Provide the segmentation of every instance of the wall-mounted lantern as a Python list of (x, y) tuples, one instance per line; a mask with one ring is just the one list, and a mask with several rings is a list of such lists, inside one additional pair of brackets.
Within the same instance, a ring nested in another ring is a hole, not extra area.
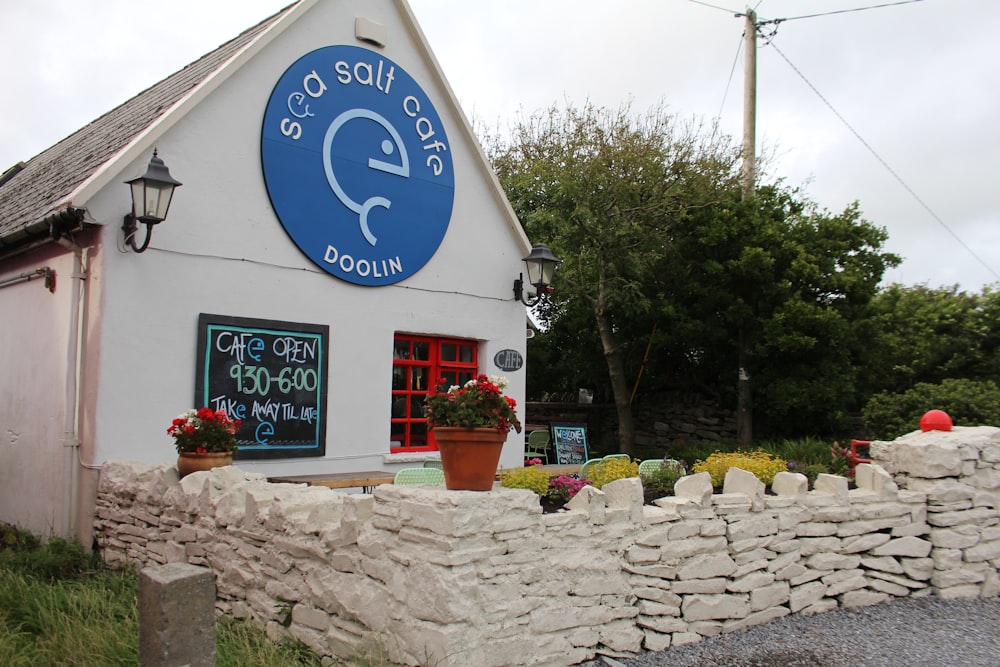
[(535, 294), (526, 299), (524, 292), (524, 277), (523, 272), (514, 282), (513, 288), (515, 299), (519, 300), (528, 307), (536, 306), (552, 289), (551, 285), (554, 272), (556, 268), (562, 261), (554, 256), (546, 244), (535, 244), (527, 257), (523, 258), (527, 269), (528, 281), (535, 289)]
[[(165, 220), (175, 188), (183, 184), (170, 176), (169, 170), (154, 150), (147, 170), (144, 175), (125, 182), (131, 187), (132, 211), (124, 217), (122, 228), (125, 242), (135, 253), (142, 253), (149, 245), (153, 226)], [(141, 246), (136, 246), (135, 237), (139, 221), (146, 225), (146, 236)]]

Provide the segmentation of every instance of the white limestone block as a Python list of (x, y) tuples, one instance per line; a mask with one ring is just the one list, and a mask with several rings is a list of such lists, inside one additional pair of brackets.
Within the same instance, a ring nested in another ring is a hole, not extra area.
[(898, 487), (886, 470), (877, 464), (861, 463), (855, 467), (855, 483), (858, 488), (874, 492), (880, 498), (885, 499), (895, 497), (898, 491)]
[(689, 559), (686, 563), (677, 570), (677, 577), (682, 580), (689, 579), (707, 579), (717, 577), (725, 577), (731, 575), (738, 567), (728, 553), (722, 552)]
[(938, 527), (945, 527), (956, 526), (966, 524), (981, 525), (987, 522), (994, 522), (998, 515), (997, 510), (985, 507), (979, 507), (964, 510), (941, 512), (929, 512), (927, 522), (933, 526)]
[(644, 634), (643, 646), (647, 651), (658, 652), (665, 650), (671, 646), (671, 635), (658, 633), (652, 630), (647, 630)]
[(901, 558), (900, 562), (907, 576), (918, 581), (927, 581), (931, 576), (935, 570), (935, 561), (931, 558)]
[(758, 588), (771, 585), (775, 580), (775, 576), (771, 573), (756, 571), (745, 575), (745, 576), (731, 580), (728, 584), (726, 590), (733, 593), (749, 593)]
[(585, 512), (588, 516), (591, 523), (600, 525), (604, 523), (606, 510), (605, 495), (602, 491), (592, 486), (587, 486), (582, 489), (571, 499), (565, 505), (566, 509)]
[(713, 490), (710, 473), (706, 472), (702, 472), (697, 474), (681, 477), (675, 484), (674, 493), (677, 498), (692, 501), (701, 507), (706, 508), (711, 507), (711, 498)]
[(696, 594), (686, 598), (682, 605), (682, 615), (685, 621), (692, 622), (696, 621), (722, 619), (737, 619), (746, 617), (750, 613), (749, 598), (745, 595), (731, 595), (727, 594), (711, 595), (700, 595)]
[(791, 497), (798, 499), (804, 498), (808, 490), (808, 480), (805, 475), (798, 473), (794, 473), (783, 471), (776, 474), (772, 482), (772, 491), (777, 495)]
[(972, 547), (979, 543), (981, 538), (981, 531), (977, 526), (971, 525), (962, 525), (949, 528), (932, 528), (929, 533), (929, 539), (934, 548), (957, 549), (963, 549)]
[(689, 630), (698, 634), (704, 637), (714, 637), (720, 635), (723, 631), (723, 623), (720, 621), (698, 621), (689, 624)]
[(872, 555), (877, 556), (900, 556), (914, 558), (923, 558), (928, 556), (932, 547), (932, 543), (917, 537), (902, 537), (890, 541), (872, 550)]
[(677, 558), (688, 558), (694, 556), (722, 552), (727, 552), (728, 545), (725, 537), (694, 537), (678, 542), (673, 542), (663, 545), (661, 555), (661, 560), (667, 560)]
[(966, 584), (948, 588), (936, 590), (935, 596), (945, 600), (964, 599), (974, 599), (981, 596), (981, 587), (977, 584)]
[(841, 599), (841, 603), (843, 607), (850, 608), (875, 605), (886, 601), (889, 597), (888, 593), (866, 590), (855, 590), (844, 593)]
[(672, 583), (671, 591), (682, 596), (688, 596), (694, 594), (721, 594), (726, 592), (727, 586), (727, 579), (723, 577), (719, 577), (711, 579), (699, 579), (679, 580)]
[(835, 553), (818, 553), (805, 559), (805, 566), (818, 570), (839, 570), (852, 569), (856, 568), (860, 565), (861, 557), (856, 554), (847, 555), (843, 555)]
[(884, 581), (913, 590), (920, 590), (926, 588), (927, 584), (921, 581), (914, 580), (907, 577), (879, 571), (869, 570), (866, 575), (870, 584), (877, 580)]
[(764, 496), (766, 487), (754, 474), (738, 468), (732, 467), (727, 472), (724, 480), (723, 493), (727, 494), (742, 493), (750, 499), (753, 511), (761, 511), (764, 506)]
[(868, 551), (885, 543), (890, 541), (891, 537), (884, 533), (872, 533), (868, 534), (842, 538), (841, 553), (848, 554), (859, 553)]
[(794, 613), (798, 612), (821, 600), (825, 595), (827, 589), (826, 585), (819, 581), (814, 581), (802, 585), (793, 587), (791, 590), (789, 600), (789, 608)]
[(722, 631), (726, 633), (745, 630), (750, 627), (775, 620), (791, 613), (789, 608), (779, 606), (750, 613), (746, 618), (726, 622)]
[(733, 521), (728, 525), (727, 533), (731, 542), (736, 542), (748, 539), (778, 534), (778, 520), (773, 516), (765, 514), (760, 515), (753, 515), (747, 518)]
[(896, 597), (907, 597), (911, 593), (908, 587), (877, 577), (868, 577), (868, 585), (871, 590), (887, 594)]
[(1000, 558), (1000, 541), (993, 541), (989, 542), (982, 542), (964, 551), (964, 560), (969, 563), (974, 563), (993, 560)]
[(750, 597), (751, 611), (754, 612), (781, 605), (787, 603), (790, 597), (791, 586), (785, 581), (775, 581), (769, 585), (763, 586), (750, 592)]
[(643, 489), (641, 481), (638, 477), (630, 477), (616, 480), (604, 485), (601, 489), (606, 496), (605, 501), (608, 509), (625, 509), (629, 520), (634, 523), (642, 523), (642, 509), (644, 502)]
[(849, 504), (848, 485), (848, 480), (840, 476), (825, 474), (822, 473), (818, 475), (814, 484), (813, 494), (824, 496), (830, 496), (835, 500), (836, 504), (845, 505)]

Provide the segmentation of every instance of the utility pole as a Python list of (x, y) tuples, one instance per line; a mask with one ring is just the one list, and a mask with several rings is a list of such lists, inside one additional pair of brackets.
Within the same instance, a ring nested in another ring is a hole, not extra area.
[[(748, 7), (745, 17), (744, 52), (745, 57), (744, 78), (744, 120), (742, 154), (742, 195), (744, 200), (753, 196), (755, 183), (755, 129), (756, 105), (756, 13)], [(737, 440), (740, 446), (750, 445), (752, 439), (752, 390), (751, 379), (747, 365), (747, 349), (749, 345), (745, 325), (741, 321), (739, 325), (738, 342), (738, 383)]]
[(756, 13), (751, 9), (747, 8), (745, 19), (744, 50), (745, 56), (744, 79), (744, 118), (742, 156), (742, 182), (744, 199), (751, 197), (754, 193), (755, 179), (755, 135), (756, 101)]

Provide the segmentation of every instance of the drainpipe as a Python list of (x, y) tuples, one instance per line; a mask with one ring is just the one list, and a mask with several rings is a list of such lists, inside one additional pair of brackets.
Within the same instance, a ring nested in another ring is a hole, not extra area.
[(65, 469), (69, 475), (64, 501), (64, 536), (69, 539), (76, 536), (80, 469), (79, 460), (81, 404), (80, 391), (82, 368), (83, 325), (81, 312), (86, 301), (87, 279), (87, 257), (84, 250), (68, 236), (60, 236), (55, 242), (73, 252), (73, 269), (71, 277), (71, 296), (69, 332), (67, 347), (65, 401), (64, 434), (63, 438)]

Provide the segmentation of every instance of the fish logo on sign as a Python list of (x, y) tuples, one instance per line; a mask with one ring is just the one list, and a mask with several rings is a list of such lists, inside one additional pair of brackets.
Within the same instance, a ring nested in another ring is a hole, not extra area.
[(261, 144), (263, 174), (272, 206), (289, 236), (314, 263), (338, 278), (357, 284), (375, 286), (395, 283), (417, 272), (435, 254), (450, 222), (454, 198), (454, 170), (444, 126), (427, 94), (398, 64), (364, 48), (350, 46), (330, 46), (306, 54), (287, 69), (272, 92), (265, 115)]
[(377, 196), (371, 197), (361, 204), (350, 198), (337, 180), (331, 157), (331, 146), (338, 131), (351, 119), (367, 118), (381, 125), (392, 136), (392, 141), (386, 139), (382, 141), (380, 147), (383, 154), (389, 156), (396, 152), (400, 155), (401, 164), (394, 164), (373, 158), (369, 158), (368, 163), (369, 168), (400, 176), (405, 178), (409, 177), (409, 161), (404, 142), (396, 129), (381, 115), (373, 111), (362, 109), (353, 109), (344, 112), (332, 122), (325, 135), (323, 145), (324, 168), (328, 183), (338, 198), (345, 206), (359, 215), (360, 229), (366, 241), (374, 247), (378, 241), (370, 229), (368, 218), (371, 209), (377, 206), (388, 210), (392, 202), (385, 197)]

